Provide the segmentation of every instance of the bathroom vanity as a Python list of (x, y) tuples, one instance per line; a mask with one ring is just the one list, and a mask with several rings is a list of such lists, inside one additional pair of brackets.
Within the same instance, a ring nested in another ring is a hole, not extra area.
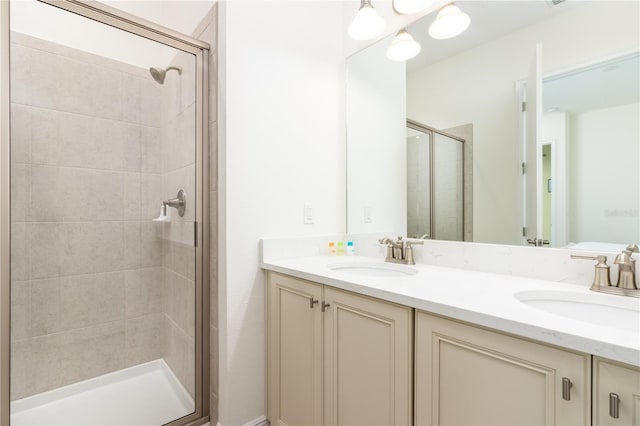
[[(269, 421), (278, 424), (333, 425), (347, 424), (388, 425), (488, 424), (629, 425), (640, 420), (640, 336), (633, 327), (626, 330), (607, 325), (607, 311), (597, 312), (591, 322), (544, 311), (531, 301), (551, 300), (554, 294), (569, 300), (586, 300), (592, 296), (584, 286), (426, 265), (391, 265), (376, 258), (313, 256), (303, 258), (262, 262), (266, 273), (267, 350), (267, 405)], [(597, 294), (587, 302), (632, 314), (638, 315), (638, 299)]]

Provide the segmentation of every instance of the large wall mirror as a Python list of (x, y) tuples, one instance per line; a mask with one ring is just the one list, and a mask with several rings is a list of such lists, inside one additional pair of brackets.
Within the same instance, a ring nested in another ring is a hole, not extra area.
[[(504, 244), (527, 244), (527, 240), (553, 247), (617, 248), (640, 241), (640, 65), (640, 3), (619, 1), (539, 1), (461, 1), (455, 3), (472, 18), (469, 29), (455, 38), (435, 41), (427, 33), (436, 13), (423, 17), (406, 28), (421, 45), (420, 55), (406, 62), (394, 62), (385, 57), (392, 35), (347, 58), (347, 228), (350, 233), (386, 233), (418, 237)], [(419, 162), (428, 152), (446, 151), (443, 134), (462, 141), (454, 160), (439, 160), (436, 153), (424, 167)], [(426, 211), (450, 218), (448, 225), (456, 224), (456, 233), (443, 230), (420, 214)], [(419, 128), (432, 129), (435, 133), (423, 136)], [(426, 182), (428, 175), (435, 175), (435, 183)], [(439, 200), (435, 193), (449, 193)], [(439, 168), (447, 173), (432, 173)]]

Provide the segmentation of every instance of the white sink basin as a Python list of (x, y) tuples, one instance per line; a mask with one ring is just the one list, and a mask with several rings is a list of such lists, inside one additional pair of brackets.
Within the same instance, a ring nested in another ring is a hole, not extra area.
[(525, 291), (514, 294), (516, 298), (521, 302), (531, 307), (557, 315), (601, 326), (609, 327), (640, 334), (640, 299), (636, 298), (595, 293), (585, 293), (554, 291)]
[(353, 275), (375, 277), (400, 277), (414, 275), (418, 273), (418, 270), (405, 265), (377, 262), (341, 262), (329, 264), (326, 266), (331, 270)]

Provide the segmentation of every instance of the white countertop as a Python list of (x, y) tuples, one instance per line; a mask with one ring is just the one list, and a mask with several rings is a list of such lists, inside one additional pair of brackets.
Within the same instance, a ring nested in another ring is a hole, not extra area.
[(633, 365), (640, 366), (640, 333), (622, 329), (616, 323), (600, 325), (550, 313), (527, 305), (517, 299), (516, 294), (525, 291), (557, 291), (576, 296), (576, 300), (594, 295), (605, 302), (612, 302), (633, 309), (640, 310), (640, 299), (591, 292), (583, 286), (557, 282), (420, 264), (410, 266), (419, 272), (414, 275), (398, 277), (379, 277), (354, 275), (330, 269), (326, 265), (338, 263), (367, 262), (382, 263), (381, 259), (358, 256), (314, 256), (285, 260), (269, 260), (262, 263), (262, 268), (411, 307), (455, 319), (570, 349)]

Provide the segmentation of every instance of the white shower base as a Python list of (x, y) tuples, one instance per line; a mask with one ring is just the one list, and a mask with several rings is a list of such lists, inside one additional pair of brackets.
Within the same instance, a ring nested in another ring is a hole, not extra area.
[(193, 400), (163, 360), (159, 359), (154, 361), (128, 368), (12, 402), (11, 407), (11, 426), (37, 425), (44, 426), (89, 426), (94, 425), (125, 426), (159, 426), (194, 412), (194, 404)]

